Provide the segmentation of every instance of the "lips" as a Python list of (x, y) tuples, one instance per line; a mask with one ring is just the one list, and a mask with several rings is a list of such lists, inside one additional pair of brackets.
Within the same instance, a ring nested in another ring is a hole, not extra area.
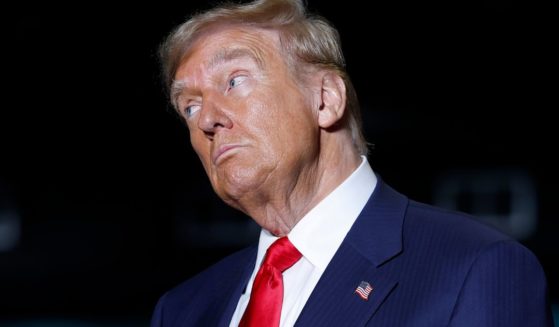
[(212, 156), (212, 160), (214, 164), (218, 164), (218, 161), (223, 158), (232, 150), (241, 147), (241, 145), (235, 144), (225, 144), (220, 146), (214, 151), (213, 152)]

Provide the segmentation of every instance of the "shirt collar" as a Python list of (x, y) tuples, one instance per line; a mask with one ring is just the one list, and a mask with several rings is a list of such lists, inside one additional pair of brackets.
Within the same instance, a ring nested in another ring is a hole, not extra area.
[[(288, 235), (289, 239), (310, 263), (317, 268), (324, 271), (367, 202), (377, 184), (377, 179), (365, 156), (362, 156), (362, 164), (343, 182), (304, 216), (295, 226)], [(260, 235), (257, 259), (257, 264), (261, 263), (267, 248), (278, 238), (263, 228)]]

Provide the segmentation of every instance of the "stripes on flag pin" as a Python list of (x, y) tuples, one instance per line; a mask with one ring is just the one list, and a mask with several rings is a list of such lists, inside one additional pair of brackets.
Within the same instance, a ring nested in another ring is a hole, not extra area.
[(369, 296), (373, 289), (371, 285), (367, 282), (363, 281), (362, 280), (357, 288), (356, 288), (354, 293), (355, 293), (362, 299), (366, 301), (367, 301)]

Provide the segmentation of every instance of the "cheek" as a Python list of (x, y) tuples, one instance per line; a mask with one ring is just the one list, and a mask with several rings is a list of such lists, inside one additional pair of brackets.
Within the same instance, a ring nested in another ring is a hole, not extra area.
[[(273, 122), (261, 131), (264, 136), (260, 139), (265, 141), (265, 147), (264, 151), (268, 153), (268, 157), (275, 158), (272, 160), (290, 160), (298, 158), (304, 158), (311, 154), (315, 153), (314, 143), (316, 145), (318, 137), (309, 115), (303, 115), (293, 116), (288, 111), (287, 115), (283, 115), (275, 116)], [(301, 107), (300, 110), (307, 110)]]
[[(252, 128), (259, 133), (262, 138), (283, 143), (289, 142), (306, 141), (307, 135), (317, 128), (318, 117), (312, 112), (308, 103), (309, 100), (295, 90), (292, 91), (279, 94), (275, 93), (270, 94), (262, 101), (254, 102), (250, 104), (252, 118), (251, 123)], [(299, 139), (302, 137), (306, 139)]]

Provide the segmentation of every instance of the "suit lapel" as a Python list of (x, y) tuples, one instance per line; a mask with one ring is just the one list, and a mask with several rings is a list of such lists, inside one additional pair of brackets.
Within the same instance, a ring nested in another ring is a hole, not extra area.
[[(390, 275), (378, 269), (348, 244), (344, 243), (323, 275), (314, 290), (297, 321), (295, 326), (363, 326), (375, 312), (397, 283)], [(361, 281), (368, 282), (373, 288), (366, 302), (359, 296), (355, 292)]]
[[(366, 324), (397, 285), (398, 281), (391, 272), (388, 262), (402, 251), (402, 228), (405, 211), (407, 207), (408, 199), (385, 185), (379, 177), (376, 189), (317, 284), (297, 321), (295, 326), (362, 326)], [(354, 292), (362, 281), (369, 283), (373, 289), (365, 301)]]
[[(257, 248), (256, 245), (246, 257), (246, 261), (244, 260), (237, 265), (238, 269), (231, 271), (227, 271), (227, 282), (235, 286), (226, 294), (220, 294), (218, 302), (225, 301), (226, 303), (223, 307), (218, 326), (223, 327), (228, 327), (238, 303), (238, 302), (250, 279), (256, 260)], [(219, 316), (219, 312), (214, 312), (212, 316)]]

